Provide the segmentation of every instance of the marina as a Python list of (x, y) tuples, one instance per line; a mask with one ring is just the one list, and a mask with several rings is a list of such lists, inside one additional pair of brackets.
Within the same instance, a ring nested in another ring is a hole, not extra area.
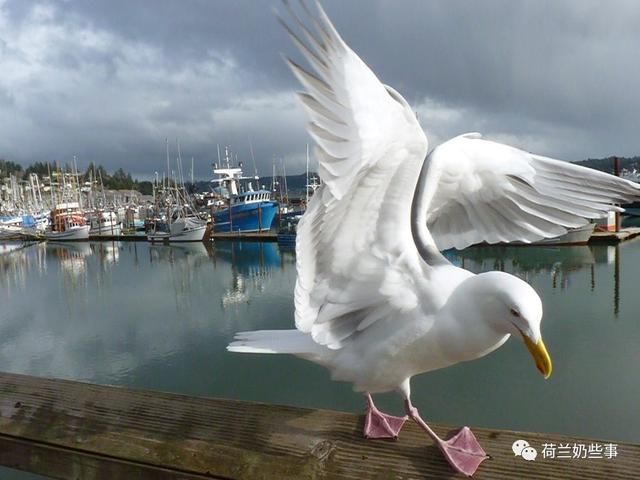
[(639, 271), (640, 267), (640, 148), (632, 120), (640, 105), (633, 94), (640, 70), (617, 68), (640, 48), (635, 9), (623, 2), (598, 7), (437, 2), (296, 1), (266, 2), (157, 2), (156, 8), (124, 2), (0, 2), (0, 289), (0, 480), (235, 480), (600, 479), (635, 479), (640, 471)]
[[(0, 256), (0, 287), (3, 319), (0, 329), (0, 356), (5, 372), (188, 395), (356, 413), (345, 421), (359, 422), (363, 400), (346, 385), (330, 381), (324, 369), (292, 357), (243, 357), (224, 350), (235, 331), (260, 328), (290, 328), (293, 323), (293, 289), (295, 278), (295, 252), (279, 248), (275, 242), (245, 242), (214, 240), (211, 244), (153, 245), (146, 242), (15, 243), (12, 250), (7, 242)], [(640, 307), (634, 280), (640, 264), (640, 242), (634, 240), (615, 246), (600, 245), (569, 247), (476, 247), (450, 254), (451, 261), (477, 272), (499, 268), (525, 278), (542, 294), (545, 311), (544, 332), (556, 365), (553, 377), (545, 382), (524, 359), (526, 352), (513, 340), (485, 359), (417, 377), (413, 385), (422, 413), (438, 424), (459, 425), (462, 421), (484, 429), (535, 432), (543, 439), (557, 435), (621, 442), (639, 444), (640, 422), (629, 406), (640, 399), (640, 383), (631, 370), (622, 382), (615, 372), (638, 361), (635, 340), (640, 334), (636, 313)], [(395, 394), (379, 396), (380, 406), (397, 413), (401, 404)], [(407, 449), (417, 453), (417, 432), (409, 427)], [(511, 446), (506, 440), (492, 447), (509, 454)], [(599, 468), (587, 461), (584, 467)], [(546, 464), (563, 469), (564, 464)], [(576, 461), (571, 468), (584, 466)]]

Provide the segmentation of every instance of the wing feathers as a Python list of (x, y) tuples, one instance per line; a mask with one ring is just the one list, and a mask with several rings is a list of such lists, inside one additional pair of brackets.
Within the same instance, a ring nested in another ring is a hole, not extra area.
[(291, 59), (286, 59), (292, 71), (296, 77), (316, 98), (337, 114), (346, 116), (346, 112), (343, 105), (341, 105), (331, 88), (321, 79), (307, 71)]
[(558, 235), (618, 208), (615, 204), (640, 198), (640, 187), (611, 176), (485, 140), (477, 133), (461, 135), (437, 147), (422, 166), (428, 143), (409, 105), (393, 88), (384, 86), (363, 61), (347, 46), (319, 4), (312, 10), (303, 0), (297, 16), (288, 1), (284, 0), (293, 24), (279, 20), (307, 63), (307, 68), (288, 58), (289, 66), (306, 91), (298, 97), (309, 118), (307, 129), (316, 144), (315, 152), (323, 185), (315, 194), (297, 230), (296, 327), (310, 335), (316, 343), (336, 349), (369, 332), (385, 332), (385, 322), (417, 317), (420, 308), (437, 303), (433, 293), (417, 289), (431, 271), (427, 251), (452, 247), (461, 248), (480, 242), (533, 241)]
[(566, 229), (580, 227), (590, 219), (603, 217), (610, 211), (622, 211), (618, 204), (640, 198), (640, 185), (598, 171), (532, 154), (504, 145), (482, 139), (478, 134), (459, 136), (438, 147), (430, 154), (428, 175), (438, 175), (437, 188), (427, 207), (427, 224), (439, 248), (462, 248), (478, 242), (532, 241), (555, 237), (566, 233)]

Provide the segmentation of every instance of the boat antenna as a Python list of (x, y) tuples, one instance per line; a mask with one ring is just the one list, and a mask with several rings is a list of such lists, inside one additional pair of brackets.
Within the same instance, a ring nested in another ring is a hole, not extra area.
[(182, 165), (181, 152), (179, 139), (176, 139), (178, 155), (177, 159), (178, 161), (178, 173), (180, 181), (181, 186), (184, 190), (184, 181)]
[(257, 168), (252, 145), (251, 139), (249, 137), (249, 144), (251, 157), (253, 162), (254, 170), (254, 176), (257, 176)]
[(170, 167), (169, 151), (168, 146), (168, 139), (166, 136), (165, 140), (166, 146), (166, 150), (167, 170), (167, 182), (166, 187), (170, 186), (169, 185)]
[(51, 209), (55, 209), (54, 191), (53, 184), (53, 180), (50, 167), (50, 164), (47, 160), (47, 169), (49, 178), (49, 182), (51, 197)]
[(307, 142), (306, 147), (306, 184), (305, 188), (306, 194), (306, 199), (305, 206), (307, 206), (309, 202), (309, 145)]
[(73, 177), (74, 175), (76, 181), (73, 183), (75, 183), (74, 188), (77, 188), (78, 200), (79, 206), (81, 210), (83, 208), (82, 203), (81, 192), (79, 182), (79, 177), (77, 167), (76, 157), (74, 154), (73, 159)]
[(289, 203), (288, 190), (287, 181), (286, 170), (284, 161), (284, 157), (281, 158), (282, 165), (283, 177), (285, 193), (285, 201), (288, 206)]

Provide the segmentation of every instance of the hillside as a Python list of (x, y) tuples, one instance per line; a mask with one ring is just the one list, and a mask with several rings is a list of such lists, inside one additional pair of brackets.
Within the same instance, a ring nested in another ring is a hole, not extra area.
[[(590, 159), (579, 161), (571, 162), (579, 165), (613, 174), (614, 170), (614, 157), (605, 157), (607, 158)], [(620, 157), (620, 168), (627, 171), (640, 170), (640, 156), (636, 156), (632, 157)]]

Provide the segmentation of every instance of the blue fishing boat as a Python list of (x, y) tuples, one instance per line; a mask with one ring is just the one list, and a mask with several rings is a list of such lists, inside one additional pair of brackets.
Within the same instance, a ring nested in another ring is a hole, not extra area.
[[(214, 168), (213, 173), (219, 176), (210, 182), (218, 184), (218, 191), (223, 199), (221, 208), (212, 212), (213, 226), (213, 232), (232, 232), (236, 233), (270, 231), (277, 212), (278, 204), (271, 199), (271, 192), (265, 189), (260, 189), (258, 185), (259, 177), (243, 177), (241, 165), (237, 167), (230, 167), (227, 153), (226, 158), (226, 168)], [(254, 181), (258, 188), (254, 189)]]

